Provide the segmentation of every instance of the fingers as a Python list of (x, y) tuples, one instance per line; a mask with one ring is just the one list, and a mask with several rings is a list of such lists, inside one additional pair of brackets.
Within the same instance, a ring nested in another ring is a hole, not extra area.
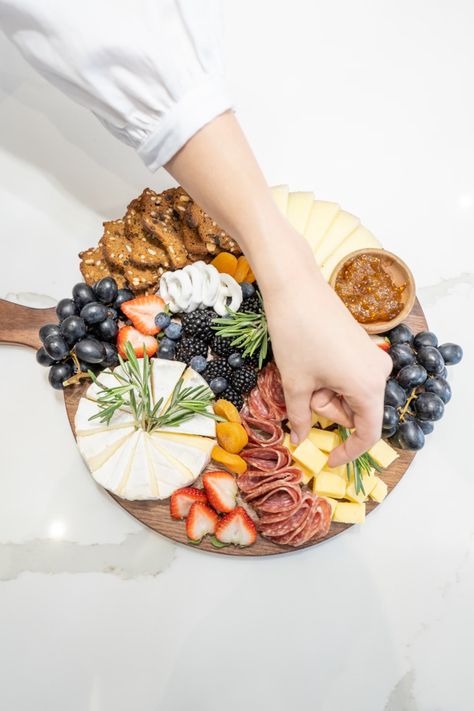
[(322, 388), (314, 393), (311, 399), (311, 409), (321, 415), (345, 427), (350, 428), (354, 427), (354, 423), (352, 413), (348, 405), (332, 390), (328, 388)]
[(355, 430), (346, 441), (332, 451), (328, 462), (329, 466), (334, 467), (344, 464), (353, 460), (365, 452), (380, 439), (383, 410), (383, 402), (377, 397), (366, 404), (354, 406), (356, 409), (354, 416), (354, 420)]
[(307, 390), (295, 390), (288, 387), (285, 391), (285, 397), (288, 417), (291, 427), (291, 443), (297, 444), (305, 439), (311, 427), (311, 410), (310, 405), (311, 391)]

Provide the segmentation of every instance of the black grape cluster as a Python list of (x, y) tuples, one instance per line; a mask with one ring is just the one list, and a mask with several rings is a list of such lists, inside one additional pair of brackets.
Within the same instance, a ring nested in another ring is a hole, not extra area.
[(447, 366), (459, 363), (464, 355), (461, 346), (451, 343), (439, 344), (435, 334), (429, 331), (422, 331), (415, 335), (404, 323), (385, 334), (390, 342), (389, 354), (392, 358), (393, 368), (390, 378), (387, 382), (385, 391), (383, 425), (382, 435), (389, 439), (394, 446), (407, 450), (420, 450), (425, 444), (425, 435), (433, 431), (435, 422), (443, 417), (445, 406), (451, 398), (451, 388), (447, 380)]
[(113, 277), (104, 277), (92, 287), (82, 282), (75, 285), (72, 291), (72, 298), (64, 298), (57, 303), (56, 312), (59, 323), (43, 325), (38, 332), (43, 345), (37, 350), (36, 359), (39, 364), (49, 368), (49, 382), (53, 388), (62, 390), (64, 382), (79, 372), (86, 372), (90, 369), (95, 372), (118, 364), (118, 356), (115, 342), (119, 327), (118, 322), (121, 304), (135, 297), (129, 289), (119, 289)]

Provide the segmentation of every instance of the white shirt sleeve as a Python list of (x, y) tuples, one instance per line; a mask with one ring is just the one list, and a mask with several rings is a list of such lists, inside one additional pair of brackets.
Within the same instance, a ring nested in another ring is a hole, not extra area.
[(0, 26), (17, 46), (25, 57), (43, 76), (80, 104), (90, 109), (115, 136), (133, 147), (151, 170), (155, 170), (166, 163), (202, 126), (233, 106), (225, 87), (219, 44), (219, 8), (216, 0), (83, 0), (76, 2), (61, 0), (0, 0)]

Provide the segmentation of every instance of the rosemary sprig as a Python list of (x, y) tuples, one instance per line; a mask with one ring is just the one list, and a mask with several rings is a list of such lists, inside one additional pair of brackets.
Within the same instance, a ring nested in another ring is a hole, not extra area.
[[(252, 356), (258, 351), (259, 368), (261, 368), (268, 352), (268, 346), (270, 339), (266, 317), (263, 309), (260, 313), (252, 312), (248, 313), (242, 312), (235, 312), (228, 309), (227, 316), (215, 318), (212, 322), (211, 327), (215, 331), (218, 336), (231, 339), (231, 345), (242, 350), (243, 357)], [(260, 294), (259, 297), (262, 302)]]
[(91, 371), (90, 376), (99, 389), (97, 403), (100, 409), (90, 420), (97, 419), (108, 424), (117, 410), (124, 407), (130, 409), (134, 417), (136, 427), (149, 432), (162, 427), (176, 427), (197, 414), (219, 421), (223, 420), (208, 409), (214, 397), (209, 387), (205, 386), (184, 387), (182, 376), (175, 387), (168, 406), (165, 411), (159, 414), (163, 404), (163, 397), (153, 404), (150, 385), (151, 371), (149, 358), (145, 352), (141, 366), (131, 344), (125, 343), (127, 361), (118, 356), (123, 372), (111, 371), (117, 382), (117, 386), (107, 386), (100, 382)]
[[(346, 473), (348, 481), (350, 481), (351, 467), (354, 474), (354, 484), (356, 496), (361, 491), (365, 496), (365, 490), (363, 484), (363, 474), (369, 474), (371, 469), (374, 468), (379, 474), (382, 470), (368, 452), (365, 452), (354, 460), (346, 465)], [(338, 426), (338, 432), (343, 442), (347, 440), (350, 435), (350, 430), (342, 426)]]

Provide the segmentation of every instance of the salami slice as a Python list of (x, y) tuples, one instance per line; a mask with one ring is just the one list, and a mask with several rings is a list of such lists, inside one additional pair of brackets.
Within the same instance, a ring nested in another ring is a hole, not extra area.
[(289, 511), (293, 509), (296, 503), (301, 500), (301, 489), (299, 485), (286, 483), (281, 485), (268, 488), (266, 491), (256, 495), (251, 495), (246, 499), (255, 509), (259, 515), (262, 512), (274, 512)]
[(243, 425), (247, 432), (250, 444), (273, 447), (282, 443), (284, 436), (283, 430), (279, 424), (273, 421), (258, 419), (244, 413), (241, 416)]
[(253, 447), (247, 447), (239, 454), (245, 460), (251, 469), (258, 469), (264, 471), (272, 471), (281, 469), (290, 466), (291, 462), (291, 453), (285, 446), (271, 446), (262, 447), (255, 446)]

